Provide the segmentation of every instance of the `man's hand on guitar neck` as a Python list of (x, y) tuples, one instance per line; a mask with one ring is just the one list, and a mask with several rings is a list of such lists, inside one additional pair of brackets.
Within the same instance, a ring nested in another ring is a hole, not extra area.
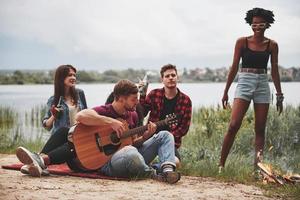
[(142, 144), (154, 134), (157, 128), (157, 125), (156, 124), (151, 122), (150, 120), (147, 126), (148, 129), (142, 134), (144, 135), (139, 135), (134, 138), (134, 140), (133, 145), (137, 147), (141, 146)]
[(147, 132), (146, 130), (143, 135), (143, 139), (144, 141), (150, 138), (155, 132), (157, 128), (157, 125), (154, 123), (150, 121), (149, 122), (147, 126), (148, 126)]
[(126, 132), (126, 128), (125, 124), (118, 120), (114, 119), (112, 119), (112, 121), (110, 125), (112, 129), (116, 132), (118, 137), (119, 137), (120, 139), (123, 134), (125, 130)]

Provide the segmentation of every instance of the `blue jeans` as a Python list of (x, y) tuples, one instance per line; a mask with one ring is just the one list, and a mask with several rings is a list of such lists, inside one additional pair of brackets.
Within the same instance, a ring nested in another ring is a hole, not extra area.
[(104, 174), (108, 176), (117, 177), (146, 177), (150, 175), (153, 169), (149, 167), (149, 163), (154, 160), (155, 157), (158, 156), (161, 167), (166, 164), (169, 164), (176, 167), (175, 160), (175, 152), (174, 137), (170, 132), (166, 131), (161, 131), (144, 142), (142, 146), (138, 148), (131, 146), (127, 146), (121, 149), (114, 154), (110, 160), (99, 170)]

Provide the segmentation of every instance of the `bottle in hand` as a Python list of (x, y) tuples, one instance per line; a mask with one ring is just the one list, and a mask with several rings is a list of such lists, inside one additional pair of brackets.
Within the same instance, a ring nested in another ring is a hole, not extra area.
[(61, 117), (63, 110), (62, 106), (62, 102), (63, 96), (60, 96), (58, 103), (56, 106), (52, 105), (51, 110), (52, 115), (56, 118), (54, 119), (59, 119)]
[(140, 95), (144, 96), (146, 95), (149, 83), (148, 80), (148, 75), (146, 74), (143, 79), (144, 80), (139, 80), (138, 87)]

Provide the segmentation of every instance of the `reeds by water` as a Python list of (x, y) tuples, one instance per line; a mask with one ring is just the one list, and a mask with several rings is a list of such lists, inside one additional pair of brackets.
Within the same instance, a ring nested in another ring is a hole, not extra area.
[(11, 107), (0, 107), (0, 153), (13, 153), (18, 146), (25, 146), (31, 149), (36, 151), (40, 150), (44, 143), (45, 137), (47, 134), (45, 130), (41, 126), (41, 117), (43, 115), (45, 108), (42, 106), (37, 106), (28, 111), (21, 112), (16, 110)]

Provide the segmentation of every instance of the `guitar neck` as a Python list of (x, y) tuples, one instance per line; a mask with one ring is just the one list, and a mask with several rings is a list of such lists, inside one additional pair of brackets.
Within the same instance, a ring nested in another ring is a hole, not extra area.
[[(122, 139), (135, 135), (141, 134), (145, 132), (148, 128), (148, 126), (146, 125), (143, 126), (131, 129), (125, 132), (124, 133), (121, 138)], [(157, 122), (154, 123), (158, 126), (156, 127), (160, 127), (163, 126), (167, 124), (166, 122), (166, 118), (165, 120), (161, 120)]]

